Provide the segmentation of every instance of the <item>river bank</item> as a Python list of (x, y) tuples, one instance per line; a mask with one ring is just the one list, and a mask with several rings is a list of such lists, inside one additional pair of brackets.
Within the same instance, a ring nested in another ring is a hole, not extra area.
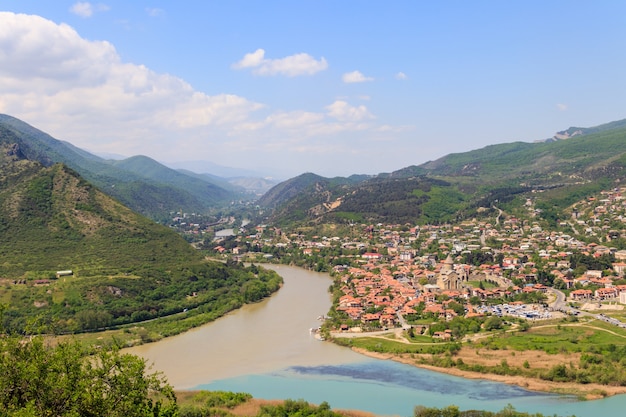
[[(574, 395), (582, 399), (589, 400), (599, 399), (620, 394), (626, 394), (626, 387), (620, 386), (611, 386), (596, 384), (581, 384), (566, 382), (557, 382), (528, 377), (490, 374), (461, 370), (457, 368), (446, 368), (429, 365), (420, 362), (420, 356), (430, 359), (431, 355), (408, 354), (394, 354), (373, 352), (360, 348), (352, 347), (353, 351), (368, 357), (384, 360), (390, 360), (428, 370), (469, 379), (488, 380), (517, 386), (531, 391), (549, 393)], [(464, 348), (455, 357), (469, 363), (475, 359), (475, 355), (468, 354), (469, 349)], [(509, 352), (490, 351), (490, 356), (510, 360), (511, 356)], [(532, 351), (532, 355), (544, 353)], [(558, 362), (560, 358), (554, 357), (553, 361)]]
[(331, 305), (328, 289), (331, 280), (328, 275), (282, 265), (270, 266), (284, 278), (284, 287), (271, 297), (260, 302), (242, 307), (213, 322), (181, 334), (125, 350), (145, 358), (152, 371), (161, 371), (176, 390), (196, 390), (246, 392), (259, 399), (302, 399), (312, 404), (329, 403), (334, 410), (362, 410), (380, 415), (411, 416), (416, 405), (442, 408), (453, 404), (462, 409), (485, 409), (498, 412), (510, 404), (520, 411), (566, 416), (595, 417), (600, 414), (606, 417), (621, 417), (626, 406), (626, 396), (615, 396), (598, 401), (582, 402), (571, 396), (538, 393), (512, 385), (489, 381), (481, 374), (477, 380), (445, 374), (439, 369), (430, 370), (390, 360), (378, 360), (333, 343), (319, 342), (308, 329), (321, 325), (317, 317), (328, 311)]

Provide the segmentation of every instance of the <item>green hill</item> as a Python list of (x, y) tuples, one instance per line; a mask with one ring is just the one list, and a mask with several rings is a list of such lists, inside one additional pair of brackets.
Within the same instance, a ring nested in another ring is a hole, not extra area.
[(287, 223), (295, 221), (300, 221), (318, 216), (329, 211), (330, 207), (335, 205), (339, 197), (343, 195), (355, 184), (363, 179), (360, 177), (340, 178), (325, 178), (312, 173), (306, 173), (281, 183), (273, 187), (256, 202), (261, 206), (274, 209), (273, 219), (281, 223)]
[(134, 174), (148, 182), (152, 181), (157, 184), (163, 184), (173, 188), (173, 189), (183, 191), (194, 197), (200, 204), (207, 207), (214, 206), (222, 202), (227, 201), (235, 197), (235, 190), (231, 188), (227, 189), (219, 186), (207, 179), (193, 175), (188, 175), (180, 171), (169, 168), (150, 158), (145, 156), (140, 155), (117, 161), (107, 161), (113, 166), (126, 172), (130, 172)]
[(164, 317), (185, 311), (185, 316), (175, 323), (168, 333), (174, 333), (215, 318), (247, 302), (255, 301), (278, 289), (280, 279), (274, 274), (244, 267), (204, 261), (200, 253), (169, 228), (157, 224), (124, 206), (83, 179), (73, 170), (59, 163), (47, 167), (26, 157), (34, 151), (19, 143), (0, 126), (0, 284), (0, 303), (7, 306), (2, 317), (4, 329), (20, 332), (33, 331), (75, 332), (99, 329)]
[(108, 194), (134, 210), (153, 218), (159, 218), (179, 209), (190, 212), (206, 212), (212, 208), (224, 205), (239, 196), (232, 191), (224, 189), (208, 178), (203, 181), (195, 177), (188, 176), (145, 157), (135, 157), (122, 161), (105, 160), (67, 143), (53, 138), (49, 135), (13, 117), (0, 114), (0, 133), (14, 143), (19, 144), (25, 156), (46, 166), (56, 163), (62, 163), (76, 171), (84, 178)]
[(574, 128), (577, 134), (567, 139), (532, 143), (520, 142), (492, 145), (473, 151), (448, 155), (418, 166), (412, 166), (359, 181), (329, 180), (309, 173), (306, 182), (301, 176), (275, 186), (259, 202), (266, 207), (275, 207), (273, 220), (278, 222), (303, 221), (376, 221), (436, 223), (453, 221), (476, 215), (479, 209), (490, 208), (494, 203), (503, 204), (515, 201), (519, 203), (532, 192), (541, 191), (540, 195), (532, 194), (545, 206), (563, 207), (585, 196), (609, 187), (614, 182), (626, 178), (626, 119), (587, 129)]

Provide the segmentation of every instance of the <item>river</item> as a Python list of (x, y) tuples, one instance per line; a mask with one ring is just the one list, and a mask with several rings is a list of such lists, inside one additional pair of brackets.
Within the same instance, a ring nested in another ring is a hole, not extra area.
[(327, 312), (330, 306), (330, 298), (327, 289), (331, 283), (330, 276), (287, 266), (272, 266), (285, 280), (284, 286), (272, 297), (259, 303), (246, 306), (214, 322), (177, 336), (127, 350), (142, 357), (153, 365), (152, 370), (162, 371), (176, 389), (202, 389), (247, 392), (258, 398), (281, 398), (304, 399), (313, 403), (328, 402), (333, 408), (360, 409), (383, 415), (411, 416), (415, 405), (442, 407), (453, 404), (463, 409), (482, 409), (497, 411), (511, 403), (517, 410), (549, 415), (603, 417), (622, 416), (626, 407), (626, 395), (595, 401), (579, 402), (570, 397), (533, 393), (517, 387), (486, 381), (468, 380), (387, 361), (368, 358), (330, 343), (316, 340), (309, 332), (309, 328), (320, 326), (317, 317)]

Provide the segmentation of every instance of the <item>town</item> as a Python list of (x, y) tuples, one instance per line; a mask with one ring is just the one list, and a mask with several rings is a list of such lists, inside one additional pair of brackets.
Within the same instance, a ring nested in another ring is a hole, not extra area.
[[(284, 262), (331, 273), (336, 278), (335, 331), (363, 332), (394, 328), (423, 328), (422, 323), (436, 321), (449, 322), (458, 317), (512, 316), (535, 321), (563, 313), (577, 315), (582, 311), (610, 311), (620, 314), (626, 301), (626, 241), (621, 235), (626, 216), (626, 188), (617, 188), (573, 205), (568, 218), (560, 220), (551, 228), (539, 217), (532, 198), (526, 200), (524, 216), (512, 216), (495, 207), (493, 218), (464, 221), (457, 225), (364, 224), (329, 227), (322, 236), (315, 228), (286, 232), (279, 228), (253, 224), (227, 236), (196, 227), (182, 233), (200, 237), (196, 246), (207, 248), (218, 258), (250, 262)], [(450, 338), (450, 332), (437, 332), (434, 326), (429, 334), (434, 337)], [(564, 305), (556, 305), (556, 292), (567, 295)]]

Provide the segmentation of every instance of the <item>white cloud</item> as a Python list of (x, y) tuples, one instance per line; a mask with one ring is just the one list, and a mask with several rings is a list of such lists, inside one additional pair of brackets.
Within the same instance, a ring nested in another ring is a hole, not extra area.
[(109, 10), (109, 6), (101, 3), (94, 5), (88, 2), (77, 2), (70, 7), (70, 12), (81, 17), (86, 18), (90, 17), (96, 12), (106, 11)]
[[(202, 158), (236, 166), (254, 161), (266, 161), (266, 166), (291, 164), (294, 170), (311, 168), (314, 161), (308, 153), (314, 152), (323, 155), (323, 164), (334, 155), (346, 155), (354, 150), (356, 144), (371, 140), (371, 136), (384, 137), (388, 133), (374, 123), (375, 118), (364, 105), (352, 106), (347, 98), (338, 99), (326, 107), (318, 109), (276, 109), (235, 94), (208, 95), (194, 89), (189, 83), (175, 76), (156, 72), (144, 66), (123, 62), (112, 43), (84, 39), (69, 25), (56, 23), (38, 16), (0, 11), (0, 112), (15, 116), (56, 137), (93, 152), (103, 152), (130, 155), (144, 154), (165, 161), (181, 161)], [(295, 75), (313, 71), (308, 59), (300, 58), (296, 55), (278, 60), (268, 60), (261, 50), (245, 56), (238, 65), (264, 73)], [(296, 154), (305, 154), (304, 159), (297, 159)]]
[(341, 100), (337, 100), (326, 108), (329, 116), (340, 121), (347, 122), (345, 121), (353, 122), (371, 119), (375, 118), (367, 109), (364, 105), (361, 105), (356, 107), (351, 105), (345, 101)]
[(303, 128), (309, 127), (314, 124), (317, 124), (323, 121), (324, 115), (319, 113), (300, 111), (294, 111), (290, 112), (278, 112), (269, 116), (266, 120), (266, 122), (278, 128), (282, 129), (299, 130)]
[(242, 60), (232, 65), (232, 68), (237, 69), (251, 68), (256, 67), (262, 65), (264, 59), (265, 51), (262, 49), (258, 49), (254, 52), (245, 54)]
[(324, 70), (328, 67), (327, 61), (323, 57), (316, 61), (310, 54), (302, 53), (297, 54), (278, 59), (269, 59), (265, 58), (265, 51), (258, 48), (255, 52), (246, 54), (242, 59), (231, 66), (234, 69), (242, 69), (251, 68), (254, 74), (263, 76), (284, 75), (291, 77), (303, 75), (311, 75)]
[(85, 40), (73, 29), (65, 24), (58, 24), (37, 16), (0, 12), (0, 84), (0, 111), (36, 123), (38, 127), (80, 146), (98, 150), (110, 145), (112, 137), (117, 137), (130, 155), (145, 146), (146, 132), (150, 129), (155, 140), (161, 135), (171, 142), (173, 129), (188, 129), (212, 127), (221, 129), (245, 119), (264, 106), (236, 95), (222, 94), (211, 96), (196, 91), (182, 79), (166, 74), (158, 74), (144, 66), (122, 62), (113, 45), (107, 42)]
[(359, 71), (355, 71), (343, 74), (342, 79), (344, 83), (359, 83), (373, 81), (374, 79), (375, 78), (365, 76)]
[(151, 17), (159, 17), (164, 15), (165, 13), (166, 12), (162, 9), (158, 8), (146, 8), (146, 13)]
[(568, 107), (566, 104), (558, 103), (556, 106), (559, 111), (565, 111), (569, 108)]
[(408, 79), (408, 76), (404, 73), (402, 72), (398, 72), (395, 76), (396, 79), (399, 80), (404, 80)]

